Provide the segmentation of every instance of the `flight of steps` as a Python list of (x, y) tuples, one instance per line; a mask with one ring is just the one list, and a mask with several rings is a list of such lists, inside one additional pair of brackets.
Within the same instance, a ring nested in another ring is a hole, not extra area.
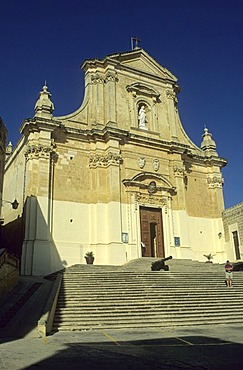
[(201, 325), (234, 324), (243, 323), (243, 272), (234, 272), (234, 288), (227, 288), (224, 283), (224, 270), (223, 265), (204, 263), (188, 260), (170, 260), (165, 263), (170, 266), (170, 271), (151, 271), (151, 262), (157, 260), (152, 258), (140, 258), (122, 266), (77, 265), (67, 268), (63, 276), (63, 280), (60, 292), (54, 321), (53, 330), (68, 330), (113, 329), (125, 329)]

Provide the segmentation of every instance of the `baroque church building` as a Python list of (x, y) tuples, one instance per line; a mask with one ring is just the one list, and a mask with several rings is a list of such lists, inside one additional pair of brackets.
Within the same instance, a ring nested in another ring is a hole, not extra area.
[(222, 168), (228, 161), (218, 156), (212, 136), (205, 127), (200, 148), (190, 140), (183, 128), (179, 116), (177, 104), (178, 85), (176, 77), (168, 70), (160, 65), (144, 49), (136, 48), (131, 51), (109, 55), (103, 59), (85, 60), (81, 67), (85, 75), (85, 94), (80, 109), (66, 116), (53, 116), (54, 106), (47, 86), (43, 86), (36, 103), (34, 117), (24, 121), (20, 129), (21, 139), (6, 160), (4, 187), (4, 199), (18, 199), (19, 205), (17, 211), (6, 206), (2, 207), (2, 216), (4, 220), (4, 238), (6, 244), (16, 243), (17, 234), (21, 259), (21, 274), (26, 275), (45, 275), (74, 264), (85, 263), (84, 255), (88, 251), (93, 251), (96, 264), (108, 264), (119, 265), (140, 257), (152, 257), (163, 258), (171, 255), (176, 259), (193, 259), (206, 262), (204, 255), (213, 254), (215, 262), (223, 262), (231, 253), (224, 241), (222, 214), (224, 209)]

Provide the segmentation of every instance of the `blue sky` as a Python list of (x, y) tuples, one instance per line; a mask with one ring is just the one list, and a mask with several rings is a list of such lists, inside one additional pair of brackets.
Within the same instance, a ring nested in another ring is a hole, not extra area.
[(243, 134), (243, 76), (242, 72), (243, 60), (243, 0), (153, 0), (149, 1), (67, 0), (2, 0), (0, 4), (0, 115), (4, 121), (9, 133), (9, 140), (15, 144), (19, 138), (19, 128), (23, 120), (34, 115), (34, 107), (38, 94), (46, 79), (55, 107), (54, 115), (65, 115), (77, 109), (81, 104), (83, 96), (83, 73), (80, 69), (80, 65), (85, 59), (102, 58), (106, 55), (131, 49), (130, 38), (137, 35), (141, 40), (140, 46), (144, 49), (161, 64), (177, 76), (181, 91), (179, 95), (179, 110), (183, 126), (191, 139), (200, 147), (204, 126), (206, 125), (216, 141), (218, 154), (228, 160), (228, 165), (223, 169), (225, 206), (230, 207), (243, 201), (243, 150), (242, 146)]

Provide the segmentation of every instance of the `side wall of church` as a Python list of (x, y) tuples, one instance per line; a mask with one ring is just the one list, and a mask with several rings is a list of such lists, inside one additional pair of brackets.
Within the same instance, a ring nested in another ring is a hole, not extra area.
[(200, 261), (204, 261), (205, 259), (204, 255), (210, 254), (210, 253), (214, 255), (214, 261), (222, 263), (225, 258), (224, 239), (221, 237), (223, 229), (222, 218), (215, 218), (211, 219), (199, 217), (191, 217), (184, 211), (173, 211), (173, 237), (177, 239), (179, 238), (179, 246), (175, 241), (172, 249), (173, 255), (177, 258), (185, 258), (194, 259)]
[[(8, 155), (4, 176), (3, 199), (8, 201), (2, 203), (2, 212), (1, 216), (3, 221), (1, 234), (2, 236), (2, 246), (19, 258), (21, 258), (23, 237), (24, 219), (23, 221), (24, 195), (25, 173), (25, 162), (23, 141), (18, 143), (16, 150)], [(17, 209), (13, 209), (11, 203), (15, 200), (19, 203)]]
[[(224, 231), (226, 246), (228, 253), (229, 259), (233, 260), (238, 259), (243, 259), (243, 202), (236, 205), (227, 209), (223, 213), (223, 219)], [(235, 249), (234, 236), (238, 238), (239, 248), (239, 252), (240, 256), (237, 257)]]
[(24, 157), (25, 148), (22, 140), (18, 144), (15, 151), (8, 157), (5, 168), (4, 179), (4, 186), (3, 199), (5, 199), (12, 202), (16, 199), (18, 201), (19, 205), (17, 209), (12, 209), (11, 204), (9, 203), (3, 203), (3, 207), (2, 209), (4, 220), (4, 224), (14, 221), (17, 218), (22, 216), (23, 206), (24, 206), (23, 201), (24, 198), (25, 180), (26, 171), (25, 166), (25, 155)]

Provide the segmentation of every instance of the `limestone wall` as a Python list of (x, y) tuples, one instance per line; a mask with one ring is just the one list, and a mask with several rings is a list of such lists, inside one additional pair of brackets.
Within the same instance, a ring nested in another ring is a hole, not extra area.
[(3, 198), (7, 200), (12, 202), (16, 199), (18, 201), (19, 205), (17, 209), (12, 209), (11, 204), (7, 203), (3, 203), (2, 211), (2, 215), (4, 219), (4, 225), (15, 220), (22, 215), (24, 203), (23, 203), (25, 195), (25, 184), (26, 174), (25, 157), (24, 153), (26, 149), (24, 146), (24, 142), (23, 137), (17, 145), (15, 149), (8, 157), (5, 166), (4, 185)]
[(243, 259), (243, 202), (227, 209), (223, 212), (223, 220), (224, 230), (225, 240), (227, 244), (227, 248), (228, 248), (232, 257), (230, 258), (235, 259), (236, 259), (234, 242), (233, 233), (237, 232), (239, 244), (241, 259)]

